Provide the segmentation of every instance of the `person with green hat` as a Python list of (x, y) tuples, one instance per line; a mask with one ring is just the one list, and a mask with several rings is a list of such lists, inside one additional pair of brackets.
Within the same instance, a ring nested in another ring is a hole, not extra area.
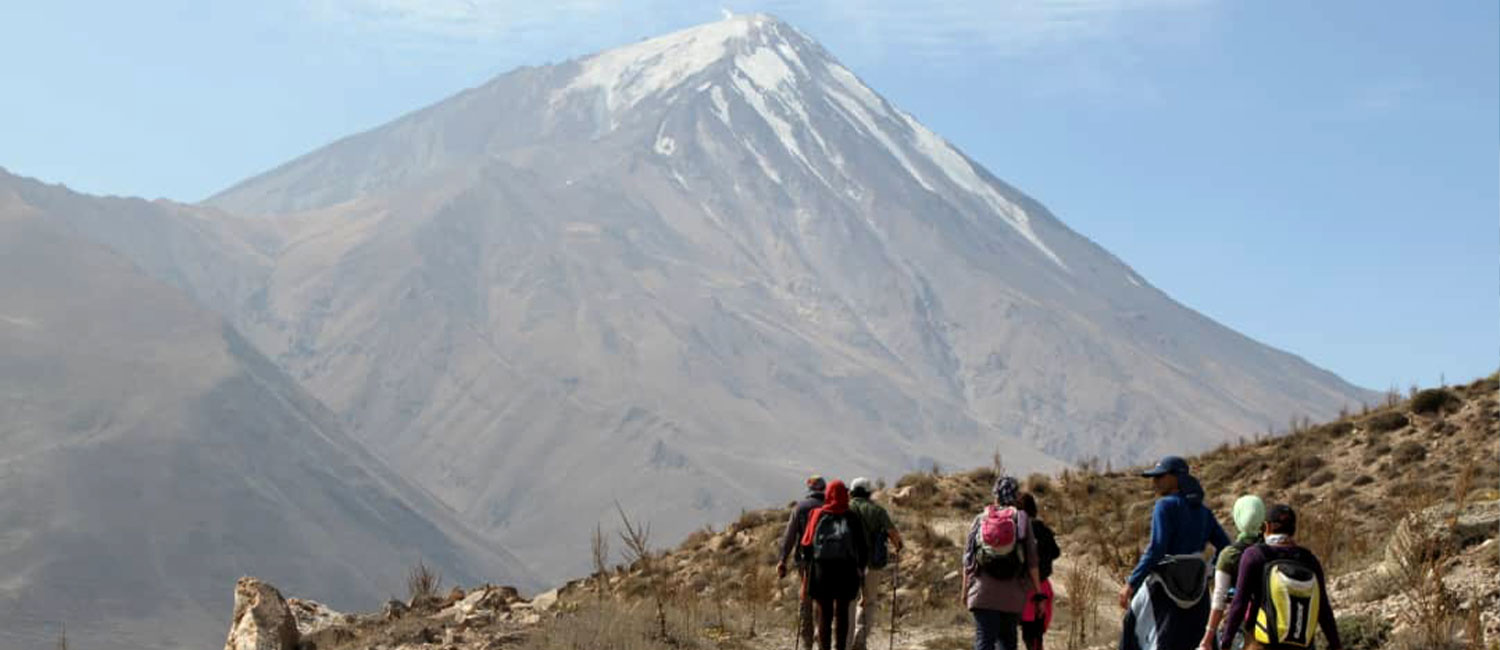
[(1244, 495), (1235, 502), (1232, 511), (1232, 517), (1238, 533), (1234, 543), (1220, 551), (1216, 565), (1209, 623), (1200, 645), (1200, 650), (1215, 650), (1218, 632), (1228, 606), (1238, 574), (1239, 561), (1244, 550), (1263, 541), (1262, 528), (1266, 514), (1266, 506), (1260, 497), (1253, 495)]

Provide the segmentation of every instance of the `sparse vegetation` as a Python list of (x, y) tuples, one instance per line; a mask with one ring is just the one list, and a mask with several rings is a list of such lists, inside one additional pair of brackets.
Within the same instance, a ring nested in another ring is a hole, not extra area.
[(1367, 418), (1363, 423), (1365, 427), (1374, 432), (1394, 431), (1408, 426), (1410, 422), (1409, 418), (1403, 413), (1392, 410), (1378, 413)]
[(1411, 411), (1420, 414), (1428, 414), (1437, 413), (1459, 404), (1463, 401), (1451, 391), (1446, 388), (1420, 390), (1411, 400)]
[[(1375, 409), (1354, 419), (1319, 425), (1297, 424), (1302, 433), (1222, 447), (1189, 461), (1209, 492), (1208, 501), (1227, 526), (1233, 498), (1249, 492), (1299, 508), (1299, 540), (1318, 554), (1331, 577), (1350, 580), (1334, 593), (1346, 648), (1495, 650), (1484, 645), (1500, 589), (1479, 590), (1455, 579), (1473, 572), (1500, 575), (1500, 553), (1476, 548), (1496, 535), (1459, 516), (1468, 503), (1484, 508), (1499, 497), (1500, 468), (1487, 461), (1500, 451), (1495, 413), (1496, 389), (1479, 384), (1448, 388), (1462, 402), (1437, 417), (1406, 418), (1410, 403)], [(788, 516), (785, 508), (745, 512), (722, 530), (706, 527), (690, 534), (674, 552), (652, 552), (649, 527), (630, 518), (617, 503), (621, 529), (615, 536), (596, 526), (591, 546), (598, 583), (581, 580), (561, 590), (563, 603), (519, 647), (537, 650), (580, 650), (605, 646), (630, 650), (705, 649), (753, 650), (790, 646), (796, 617), (797, 580), (776, 580), (773, 551)], [(1082, 650), (1112, 643), (1120, 616), (1110, 598), (1148, 537), (1152, 493), (1134, 471), (1112, 472), (1091, 461), (1055, 475), (1028, 475), (1024, 487), (1038, 496), (1045, 520), (1057, 531), (1065, 552), (1053, 578), (1059, 596), (1049, 646)], [(956, 605), (960, 543), (975, 512), (986, 501), (997, 470), (991, 465), (957, 474), (912, 473), (875, 497), (887, 505), (903, 535), (899, 648), (969, 647), (968, 615)], [(617, 536), (625, 566), (601, 569), (604, 538)], [(1367, 423), (1396, 415), (1402, 423), (1378, 429)], [(1400, 608), (1371, 608), (1392, 598), (1402, 599)]]
[(1391, 630), (1390, 623), (1382, 619), (1361, 615), (1341, 616), (1338, 621), (1339, 635), (1346, 650), (1378, 650), (1384, 647), (1388, 640)]
[(435, 599), (438, 595), (442, 580), (441, 573), (434, 568), (427, 566), (424, 562), (419, 560), (417, 564), (408, 571), (406, 583), (410, 602), (415, 603), (422, 600)]

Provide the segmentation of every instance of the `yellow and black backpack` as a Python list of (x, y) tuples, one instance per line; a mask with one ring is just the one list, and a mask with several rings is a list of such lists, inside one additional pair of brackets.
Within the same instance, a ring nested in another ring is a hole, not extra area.
[(1313, 641), (1322, 604), (1319, 580), (1311, 565), (1297, 558), (1269, 559), (1272, 553), (1263, 547), (1262, 551), (1268, 558), (1263, 573), (1262, 597), (1260, 607), (1254, 618), (1254, 637), (1257, 642), (1269, 646), (1310, 647)]

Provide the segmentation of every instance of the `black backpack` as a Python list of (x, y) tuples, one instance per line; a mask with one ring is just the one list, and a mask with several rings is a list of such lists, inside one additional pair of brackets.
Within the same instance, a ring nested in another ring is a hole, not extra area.
[(1045, 524), (1038, 520), (1032, 520), (1032, 527), (1037, 546), (1039, 577), (1043, 580), (1049, 579), (1053, 569), (1053, 563), (1061, 554), (1061, 550), (1056, 540), (1055, 533)]
[(812, 560), (854, 560), (856, 556), (853, 536), (854, 532), (849, 520), (849, 515), (836, 515), (825, 513), (818, 517), (812, 545)]

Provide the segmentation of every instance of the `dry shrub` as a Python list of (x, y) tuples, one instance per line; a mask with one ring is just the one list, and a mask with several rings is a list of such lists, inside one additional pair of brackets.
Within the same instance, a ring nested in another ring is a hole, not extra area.
[(1076, 650), (1089, 647), (1091, 638), (1098, 633), (1099, 624), (1096, 603), (1102, 592), (1100, 585), (1099, 566), (1093, 562), (1080, 561), (1063, 572), (1063, 584), (1065, 595), (1062, 605), (1068, 616), (1066, 628), (1067, 641), (1066, 650)]
[(1398, 445), (1392, 453), (1392, 458), (1395, 462), (1403, 464), (1410, 464), (1419, 462), (1425, 460), (1427, 456), (1427, 450), (1425, 446), (1418, 441), (1408, 440)]
[(1412, 399), (1410, 407), (1414, 413), (1425, 414), (1437, 413), (1462, 404), (1462, 400), (1450, 390), (1439, 388), (1419, 391)]
[(1394, 587), (1403, 597), (1405, 606), (1399, 611), (1399, 616), (1408, 628), (1398, 641), (1400, 647), (1440, 650), (1456, 647), (1459, 631), (1465, 620), (1459, 608), (1457, 597), (1443, 582), (1452, 555), (1440, 532), (1431, 530), (1418, 510), (1404, 520), (1392, 538), (1387, 554)]
[(1410, 425), (1410, 420), (1405, 414), (1395, 411), (1385, 411), (1366, 418), (1363, 423), (1365, 429), (1375, 432), (1384, 432), (1397, 430)]
[(407, 578), (407, 585), (408, 595), (413, 603), (419, 600), (424, 600), (437, 597), (442, 581), (441, 573), (420, 560), (417, 564), (408, 571)]

